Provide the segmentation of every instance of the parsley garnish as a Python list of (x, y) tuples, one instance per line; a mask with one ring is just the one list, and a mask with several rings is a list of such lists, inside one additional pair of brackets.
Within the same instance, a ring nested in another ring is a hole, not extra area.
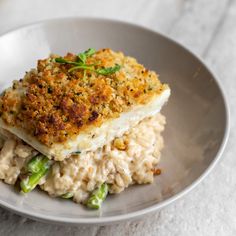
[(97, 73), (103, 75), (107, 75), (112, 74), (120, 70), (121, 66), (117, 64), (113, 67), (103, 68), (101, 68), (96, 70)]
[(94, 54), (95, 54), (96, 51), (94, 50), (96, 49), (90, 48), (89, 49), (82, 53), (79, 53), (77, 56), (81, 61), (84, 65), (86, 63), (86, 59)]
[(77, 54), (77, 58), (76, 61), (69, 61), (63, 58), (59, 57), (60, 58), (55, 58), (55, 62), (63, 64), (69, 64), (74, 65), (67, 71), (71, 72), (75, 70), (81, 69), (84, 70), (84, 78), (86, 75), (86, 71), (92, 71), (98, 74), (103, 75), (108, 75), (113, 74), (118, 71), (120, 70), (121, 66), (117, 64), (114, 67), (102, 68), (95, 69), (95, 66), (99, 64), (86, 64), (86, 62), (87, 58), (92, 56), (96, 52), (95, 49), (91, 48), (89, 48), (89, 49), (82, 53)]

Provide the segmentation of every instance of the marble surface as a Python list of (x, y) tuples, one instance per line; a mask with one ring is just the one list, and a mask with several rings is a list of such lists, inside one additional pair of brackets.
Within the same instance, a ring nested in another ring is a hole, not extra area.
[(25, 24), (45, 19), (72, 16), (92, 16), (118, 19), (143, 25), (163, 33), (180, 42), (203, 58), (219, 77), (228, 96), (231, 110), (231, 131), (230, 138), (220, 162), (210, 175), (195, 189), (182, 199), (156, 213), (137, 221), (108, 226), (76, 227), (68, 227), (41, 223), (18, 216), (0, 208), (0, 235), (46, 235), (80, 235), (87, 236), (147, 235), (170, 236), (175, 235), (182, 236), (199, 236), (204, 235), (211, 236), (230, 236), (236, 235), (236, 173), (235, 169), (236, 163), (234, 139), (236, 135), (236, 126), (234, 122), (236, 118), (236, 109), (234, 103), (236, 95), (236, 0), (140, 0), (120, 1), (110, 0), (85, 0), (72, 0), (68, 1), (56, 0), (47, 1), (43, 0), (0, 0), (0, 34)]

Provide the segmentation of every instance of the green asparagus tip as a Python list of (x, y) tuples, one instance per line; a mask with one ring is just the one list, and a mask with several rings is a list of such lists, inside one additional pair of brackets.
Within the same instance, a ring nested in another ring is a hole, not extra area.
[(27, 168), (28, 172), (34, 173), (38, 173), (42, 168), (45, 168), (45, 165), (49, 165), (50, 164), (49, 159), (45, 156), (41, 154), (34, 156), (29, 162), (28, 161)]
[(86, 204), (88, 208), (95, 209), (99, 209), (101, 206), (104, 200), (105, 200), (108, 193), (108, 185), (105, 183), (102, 184), (102, 185), (93, 192), (92, 193), (87, 202), (87, 204)]
[(72, 192), (68, 192), (62, 195), (60, 196), (65, 199), (69, 199), (73, 197), (73, 193)]
[(20, 182), (20, 184), (21, 188), (24, 193), (27, 193), (33, 190), (37, 185), (42, 177), (44, 177), (47, 173), (49, 169), (50, 168), (45, 168), (41, 169), (38, 173), (33, 173), (33, 174), (28, 176)]
[(46, 157), (40, 154), (35, 157), (34, 157), (28, 162), (27, 167), (28, 173), (27, 177), (22, 180), (21, 179), (20, 186), (23, 193), (27, 193), (33, 190), (37, 185), (42, 177), (44, 177), (47, 173), (50, 167), (51, 163), (51, 161)]

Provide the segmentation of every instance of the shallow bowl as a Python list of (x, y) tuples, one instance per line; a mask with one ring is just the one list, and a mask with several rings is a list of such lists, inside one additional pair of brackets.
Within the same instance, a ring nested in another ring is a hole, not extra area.
[(109, 48), (122, 51), (126, 54), (134, 57), (148, 68), (157, 71), (162, 82), (169, 83), (172, 91), (171, 97), (163, 112), (167, 119), (167, 125), (164, 133), (165, 145), (161, 161), (162, 175), (155, 177), (154, 183), (149, 185), (133, 186), (118, 195), (109, 196), (100, 211), (91, 211), (70, 201), (50, 197), (39, 191), (34, 191), (26, 196), (22, 196), (10, 186), (0, 182), (0, 205), (10, 210), (28, 217), (48, 222), (70, 224), (107, 224), (132, 219), (157, 210), (178, 199), (198, 184), (210, 171), (219, 159), (225, 145), (229, 131), (228, 110), (224, 95), (217, 79), (202, 61), (182, 46), (170, 39), (156, 32), (141, 27), (126, 23), (109, 20), (84, 18), (71, 18), (46, 21), (24, 27), (8, 33), (0, 37), (0, 88), (2, 89), (10, 85), (12, 80), (23, 78), (25, 72), (36, 66), (36, 59), (47, 57), (50, 53), (63, 54), (69, 51), (77, 53), (90, 47), (97, 48)]

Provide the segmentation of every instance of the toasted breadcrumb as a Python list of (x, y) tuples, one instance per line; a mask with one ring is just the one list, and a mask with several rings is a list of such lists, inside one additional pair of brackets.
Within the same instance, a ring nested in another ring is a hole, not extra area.
[[(8, 125), (22, 128), (39, 141), (47, 146), (50, 146), (55, 143), (63, 143), (74, 136), (79, 134), (83, 130), (87, 130), (93, 126), (100, 126), (104, 121), (118, 117), (123, 112), (127, 111), (136, 105), (148, 103), (153, 97), (160, 93), (168, 86), (160, 82), (155, 72), (146, 69), (133, 58), (124, 56), (122, 52), (115, 52), (109, 49), (102, 49), (87, 59), (87, 64), (97, 64), (95, 68), (104, 68), (113, 66), (118, 63), (122, 68), (117, 72), (110, 75), (99, 75), (91, 71), (86, 71), (86, 77), (84, 77), (84, 70), (76, 70), (72, 72), (68, 72), (72, 65), (62, 64), (55, 62), (55, 55), (40, 61), (39, 59), (37, 68), (27, 72), (23, 79), (14, 82), (12, 87), (6, 90), (0, 97), (0, 111), (1, 119)], [(72, 61), (76, 61), (76, 55), (69, 53), (63, 58)]]

